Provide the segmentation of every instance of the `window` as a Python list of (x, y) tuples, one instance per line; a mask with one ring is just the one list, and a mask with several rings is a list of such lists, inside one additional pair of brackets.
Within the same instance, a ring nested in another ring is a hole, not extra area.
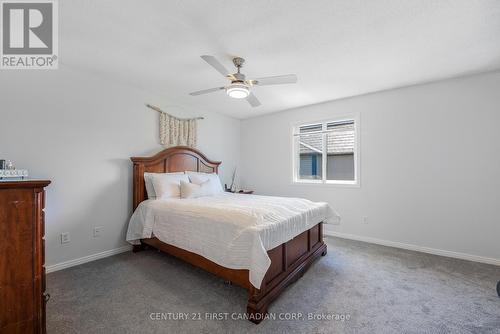
[(358, 123), (355, 117), (295, 126), (293, 135), (294, 145), (294, 182), (303, 183), (325, 183), (358, 185), (357, 129)]

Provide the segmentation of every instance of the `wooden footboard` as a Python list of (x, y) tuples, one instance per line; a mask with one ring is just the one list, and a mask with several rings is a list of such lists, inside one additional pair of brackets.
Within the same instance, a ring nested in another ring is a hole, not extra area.
[[(273, 249), (267, 252), (271, 260), (271, 264), (264, 278), (260, 289), (253, 286), (249, 281), (249, 270), (240, 270), (223, 267), (199, 255), (162, 242), (156, 238), (142, 239), (142, 244), (151, 246), (183, 260), (244, 288), (249, 290), (247, 310), (249, 320), (257, 324), (264, 319), (269, 305), (289, 284), (299, 279), (316, 258), (327, 253), (327, 247), (323, 240), (322, 222), (315, 226)], [(134, 247), (134, 251), (138, 251), (142, 247)]]
[(297, 236), (291, 240), (269, 251), (268, 254), (272, 261), (260, 288), (260, 289), (251, 286), (249, 290), (249, 298), (247, 306), (247, 312), (249, 316), (249, 320), (255, 323), (259, 323), (264, 317), (271, 302), (279, 296), (286, 286), (300, 278), (317, 257), (326, 255), (327, 251), (327, 247), (323, 240), (322, 222)]

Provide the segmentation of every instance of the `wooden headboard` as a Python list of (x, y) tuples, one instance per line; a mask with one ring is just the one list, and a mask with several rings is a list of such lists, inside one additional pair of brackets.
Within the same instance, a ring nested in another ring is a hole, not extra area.
[(135, 210), (140, 203), (148, 198), (145, 187), (144, 176), (145, 172), (161, 173), (176, 172), (193, 171), (211, 173), (218, 173), (218, 167), (222, 162), (211, 161), (201, 152), (193, 148), (185, 146), (176, 146), (164, 150), (151, 157), (132, 157), (133, 167), (133, 209)]

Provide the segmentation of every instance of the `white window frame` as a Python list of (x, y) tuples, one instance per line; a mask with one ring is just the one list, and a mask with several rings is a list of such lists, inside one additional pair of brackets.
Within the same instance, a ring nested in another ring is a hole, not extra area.
[[(360, 117), (359, 113), (352, 113), (339, 116), (335, 116), (330, 118), (317, 121), (310, 121), (293, 124), (291, 129), (292, 147), (292, 184), (303, 185), (328, 185), (346, 187), (360, 187), (360, 159), (359, 155), (360, 149)], [(326, 129), (327, 123), (336, 122), (340, 122), (344, 121), (354, 121), (355, 140), (353, 156), (354, 158), (354, 180), (326, 180), (327, 175), (326, 171), (327, 165), (327, 159), (322, 159), (322, 180), (306, 179), (300, 179), (299, 175), (300, 157), (298, 153), (299, 147), (299, 128), (305, 126), (318, 124), (322, 124), (323, 148), (323, 157), (327, 155), (327, 151), (326, 138), (327, 134)]]

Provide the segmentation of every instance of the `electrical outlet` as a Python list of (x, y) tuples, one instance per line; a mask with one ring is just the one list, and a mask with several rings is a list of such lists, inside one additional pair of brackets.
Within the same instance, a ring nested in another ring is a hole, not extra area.
[(341, 224), (341, 220), (339, 219), (332, 219), (331, 223), (329, 224), (334, 225), (339, 225)]
[(69, 232), (64, 232), (62, 233), (61, 234), (61, 244), (69, 243), (70, 241), (70, 236)]
[(95, 226), (93, 230), (93, 234), (94, 238), (100, 237), (103, 229), (103, 226)]
[(368, 224), (368, 217), (367, 216), (363, 216), (362, 219), (362, 224)]

